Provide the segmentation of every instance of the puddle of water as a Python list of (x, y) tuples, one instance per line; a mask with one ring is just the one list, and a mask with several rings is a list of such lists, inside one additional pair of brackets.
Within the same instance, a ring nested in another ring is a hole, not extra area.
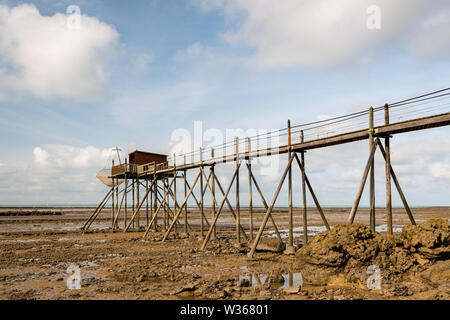
[(241, 267), (241, 270), (247, 271), (239, 276), (239, 280), (244, 279), (249, 280), (251, 287), (257, 287), (261, 286), (265, 284), (271, 284), (271, 287), (280, 290), (284, 288), (288, 288), (292, 286), (298, 286), (296, 285), (303, 286), (303, 278), (301, 272), (291, 272), (284, 274), (282, 274), (284, 281), (283, 283), (271, 283), (268, 274), (259, 274), (248, 272), (249, 271), (248, 267)]
[(47, 242), (51, 240), (41, 239), (15, 239), (13, 240), (3, 240), (3, 242), (10, 243), (26, 243), (43, 242)]
[[(387, 224), (381, 224), (383, 225), (376, 226), (375, 229), (376, 232), (387, 232)], [(398, 233), (402, 232), (402, 227), (403, 229), (404, 225), (393, 225), (393, 232)]]
[[(309, 236), (313, 236), (324, 231), (326, 231), (326, 227), (324, 226), (308, 226), (307, 228)], [(296, 237), (302, 237), (303, 235), (303, 227), (296, 227), (298, 228), (293, 228), (293, 236)], [(289, 233), (288, 230), (279, 230), (280, 234), (280, 236), (284, 239), (289, 237)], [(270, 237), (276, 237), (276, 234), (274, 230), (267, 231), (267, 233)], [(332, 226), (329, 228), (333, 228)]]
[(287, 287), (298, 286), (302, 286), (303, 284), (303, 278), (301, 272), (289, 272), (291, 273), (283, 274), (283, 278), (285, 279), (284, 284), (278, 289), (289, 288)]

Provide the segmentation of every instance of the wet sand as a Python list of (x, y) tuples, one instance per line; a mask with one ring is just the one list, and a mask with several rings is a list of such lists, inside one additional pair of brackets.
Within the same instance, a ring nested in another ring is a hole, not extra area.
[[(319, 285), (311, 279), (303, 278), (303, 287), (297, 294), (286, 293), (284, 288), (291, 287), (300, 281), (300, 272), (293, 256), (269, 252), (257, 252), (254, 259), (247, 258), (248, 247), (235, 245), (234, 220), (228, 211), (223, 211), (217, 230), (218, 239), (210, 241), (204, 251), (199, 250), (201, 243), (198, 212), (193, 210), (189, 212), (189, 223), (193, 229), (189, 234), (184, 234), (182, 226), (178, 227), (176, 236), (172, 234), (166, 242), (160, 242), (164, 233), (152, 231), (146, 239), (142, 238), (147, 213), (142, 209), (140, 219), (141, 229), (127, 233), (110, 231), (110, 212), (106, 209), (91, 227), (91, 231), (83, 234), (79, 230), (94, 208), (55, 208), (62, 211), (60, 216), (0, 216), (0, 299), (250, 299), (436, 299), (436, 292), (432, 291), (414, 295), (387, 297), (376, 290), (371, 291), (362, 286), (336, 281), (334, 285)], [(450, 220), (450, 207), (411, 208), (417, 223), (436, 217)], [(346, 222), (350, 208), (323, 208), (330, 226)], [(308, 212), (308, 227), (310, 237), (324, 230), (320, 215), (311, 208)], [(81, 278), (81, 290), (72, 290), (67, 287), (68, 269), (72, 265), (79, 267)], [(274, 212), (274, 218), (283, 237), (287, 237), (288, 214), (286, 208), (277, 208)], [(403, 226), (410, 223), (404, 209), (394, 208), (394, 231), (398, 233)], [(294, 243), (300, 246), (302, 241), (302, 226), (301, 211), (296, 209), (294, 221)], [(377, 208), (377, 231), (384, 232), (386, 227), (384, 209)], [(368, 224), (368, 208), (361, 208), (354, 222)], [(264, 209), (254, 209), (255, 235), (264, 214)], [(241, 220), (247, 234), (250, 235), (248, 213), (244, 208), (241, 212)], [(268, 229), (263, 235), (270, 237), (275, 235), (269, 222)], [(273, 280), (273, 274), (282, 274), (278, 282)], [(210, 211), (205, 207), (205, 215), (210, 218)], [(118, 227), (123, 228), (123, 220)]]

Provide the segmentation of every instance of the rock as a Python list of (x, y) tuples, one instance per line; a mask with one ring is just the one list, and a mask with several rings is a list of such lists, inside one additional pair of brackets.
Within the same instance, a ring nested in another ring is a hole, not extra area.
[(249, 287), (250, 285), (250, 281), (248, 279), (242, 278), (241, 280), (240, 278), (237, 284), (238, 287)]
[(189, 284), (180, 287), (174, 290), (169, 294), (174, 295), (175, 295), (179, 294), (183, 292), (190, 291), (194, 291), (196, 288), (194, 284)]
[(274, 252), (278, 253), (283, 251), (285, 248), (285, 244), (279, 241), (279, 239), (271, 238), (261, 238), (261, 239), (256, 248), (257, 251), (263, 251)]
[(332, 267), (337, 267), (344, 266), (348, 260), (352, 257), (357, 260), (363, 262), (369, 260), (375, 256), (378, 247), (375, 240), (375, 233), (371, 232), (369, 228), (361, 224), (355, 224), (351, 225), (337, 225), (332, 229), (321, 233), (313, 237), (309, 243), (304, 247), (297, 251), (296, 255), (304, 255), (309, 263), (318, 265), (322, 265)]
[(297, 285), (296, 286), (286, 287), (288, 288), (283, 288), (283, 292), (287, 294), (296, 294), (300, 292), (301, 290), (301, 286)]
[(434, 218), (424, 222), (417, 226), (411, 225), (405, 226), (402, 231), (400, 239), (403, 243), (404, 247), (412, 252), (416, 252), (428, 259), (448, 259), (450, 256), (450, 224), (445, 220), (438, 218)]
[(275, 272), (270, 275), (269, 280), (271, 284), (274, 283), (278, 283), (278, 284), (286, 282), (285, 281), (285, 280), (281, 273), (282, 272)]
[(262, 297), (267, 296), (271, 296), (271, 295), (270, 291), (266, 290), (262, 290), (259, 292), (259, 296), (264, 296)]
[(428, 264), (430, 261), (428, 259), (424, 258), (419, 254), (415, 254), (413, 255), (417, 263), (418, 264), (422, 266)]
[(286, 248), (283, 253), (286, 255), (294, 255), (296, 250), (295, 251), (295, 247), (293, 246), (288, 245), (287, 247), (286, 245)]

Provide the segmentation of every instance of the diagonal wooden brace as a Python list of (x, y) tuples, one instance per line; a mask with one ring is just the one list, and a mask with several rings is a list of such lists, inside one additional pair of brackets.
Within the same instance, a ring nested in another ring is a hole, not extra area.
[(325, 216), (318, 200), (314, 192), (303, 166), (300, 160), (299, 159), (297, 154), (294, 154), (298, 165), (305, 177), (305, 181), (312, 197), (315, 203), (316, 207), (327, 230), (331, 230), (330, 229), (329, 225)]
[(291, 155), (291, 156), (285, 169), (273, 198), (270, 205), (267, 210), (259, 229), (250, 251), (248, 255), (249, 258), (252, 258), (256, 249), (256, 248), (259, 243), (261, 237), (274, 206), (280, 192), (283, 184), (290, 168), (291, 168), (292, 162), (294, 158), (295, 152)]
[(356, 213), (364, 188), (368, 175), (369, 171), (371, 167), (375, 152), (378, 144), (376, 142), (372, 147), (363, 175), (362, 180), (361, 180), (357, 194), (348, 219), (348, 223), (351, 224), (353, 223)]
[(178, 210), (173, 219), (171, 223), (162, 240), (163, 242), (165, 241), (172, 230), (176, 222), (182, 211), (185, 204), (189, 198), (192, 193), (195, 186), (201, 175), (201, 172), (199, 172), (192, 186), (189, 191)]

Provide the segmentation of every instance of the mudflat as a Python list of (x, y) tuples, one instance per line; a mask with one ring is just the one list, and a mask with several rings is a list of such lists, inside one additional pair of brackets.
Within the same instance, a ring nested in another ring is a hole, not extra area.
[[(449, 299), (450, 290), (449, 237), (448, 222), (450, 218), (450, 208), (442, 207), (426, 208), (411, 208), (418, 227), (411, 226), (407, 214), (400, 208), (394, 208), (394, 238), (385, 237), (385, 214), (383, 208), (377, 209), (377, 232), (373, 233), (368, 230), (368, 211), (365, 207), (358, 211), (354, 226), (345, 226), (350, 208), (325, 208), (324, 212), (332, 229), (326, 232), (319, 214), (312, 208), (308, 210), (308, 245), (303, 244), (302, 211), (296, 208), (294, 218), (294, 243), (297, 249), (295, 254), (285, 254), (276, 243), (275, 233), (269, 223), (260, 247), (251, 260), (247, 255), (252, 242), (244, 238), (237, 244), (231, 213), (225, 211), (217, 228), (217, 237), (209, 242), (204, 251), (199, 250), (202, 242), (198, 211), (189, 211), (189, 234), (181, 226), (163, 243), (163, 223), (159, 221), (157, 231), (152, 230), (147, 237), (143, 238), (147, 216), (145, 210), (140, 213), (140, 226), (125, 233), (120, 230), (110, 231), (110, 213), (106, 209), (87, 232), (83, 233), (79, 230), (91, 212), (92, 208), (45, 208), (61, 214), (33, 215), (0, 215), (0, 299)], [(273, 215), (283, 238), (287, 237), (287, 208), (277, 208)], [(255, 236), (265, 210), (255, 208), (253, 237)], [(250, 237), (248, 214), (244, 208), (241, 213), (246, 235)], [(80, 289), (69, 289), (75, 276), (79, 277)]]

